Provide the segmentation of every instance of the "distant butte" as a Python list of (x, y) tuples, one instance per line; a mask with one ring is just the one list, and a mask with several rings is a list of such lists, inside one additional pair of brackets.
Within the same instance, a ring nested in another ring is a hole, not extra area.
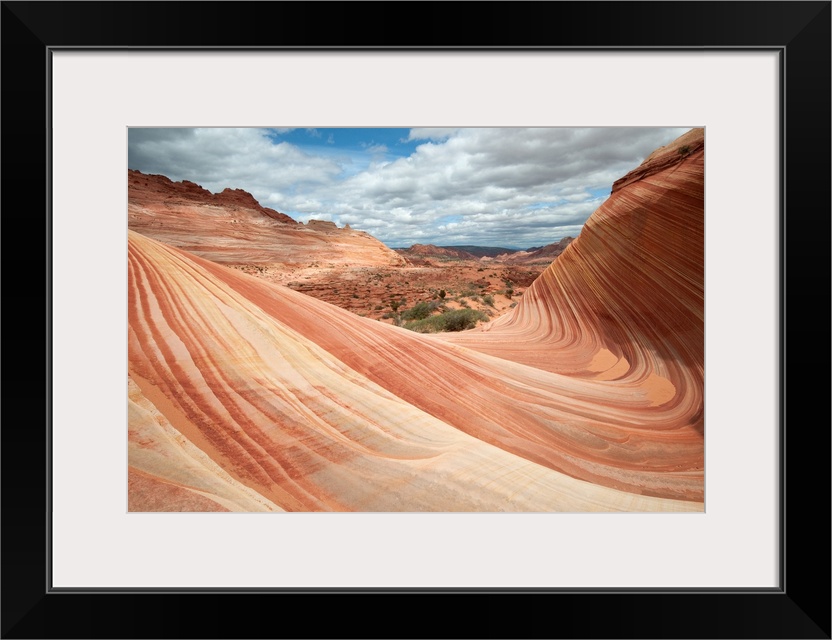
[(567, 236), (559, 241), (533, 250), (514, 252), (497, 256), (494, 260), (510, 264), (530, 264), (549, 263), (561, 254), (571, 243), (575, 238)]

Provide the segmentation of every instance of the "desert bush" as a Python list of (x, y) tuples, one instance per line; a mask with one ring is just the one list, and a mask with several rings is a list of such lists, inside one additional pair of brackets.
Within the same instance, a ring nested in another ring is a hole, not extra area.
[(487, 320), (488, 318), (485, 314), (480, 311), (469, 309), (461, 309), (448, 312), (439, 316), (445, 319), (445, 331), (460, 331), (470, 329), (475, 327), (479, 321)]
[(426, 318), (405, 323), (404, 328), (417, 332), (424, 333), (432, 333), (448, 331), (461, 331), (473, 328), (481, 321), (488, 320), (488, 316), (482, 312), (470, 309), (462, 309), (456, 310), (448, 311), (439, 315), (430, 316)]
[(426, 318), (431, 315), (436, 306), (435, 304), (426, 302), (418, 302), (413, 308), (403, 311), (401, 315), (402, 320), (408, 321), (413, 320), (421, 320)]
[(494, 300), (492, 295), (488, 294), (482, 297), (482, 299), (483, 303), (491, 307), (494, 307)]

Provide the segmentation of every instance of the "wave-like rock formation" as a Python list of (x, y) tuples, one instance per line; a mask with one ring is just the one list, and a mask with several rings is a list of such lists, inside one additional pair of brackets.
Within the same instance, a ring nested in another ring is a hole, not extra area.
[(131, 232), (129, 236), (129, 302), (130, 510), (345, 511), (701, 511), (703, 507), (704, 452), (703, 209), (704, 140), (700, 129), (676, 147), (649, 158), (636, 179), (619, 185), (577, 238), (528, 290), (514, 312), (479, 330), (441, 337), (418, 334), (370, 320)]
[(164, 176), (144, 174), (135, 170), (128, 170), (128, 228), (142, 234), (216, 262), (227, 264), (271, 264), (302, 265), (313, 260), (320, 264), (362, 266), (404, 266), (407, 261), (366, 232), (337, 227), (334, 223), (314, 220), (305, 226), (280, 212), (261, 206), (251, 194), (239, 189), (227, 189), (215, 194), (190, 181), (174, 182)]

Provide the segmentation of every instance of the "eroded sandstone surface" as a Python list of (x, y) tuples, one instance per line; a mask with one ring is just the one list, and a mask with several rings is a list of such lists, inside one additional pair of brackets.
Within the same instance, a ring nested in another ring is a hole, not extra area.
[(616, 185), (610, 198), (589, 220), (578, 238), (531, 284), (515, 308), (481, 328), (457, 334), (422, 335), (369, 319), (209, 259), (156, 235), (129, 232), (129, 494), (131, 510), (346, 511), (702, 511), (704, 491), (704, 134), (698, 129), (653, 155)]

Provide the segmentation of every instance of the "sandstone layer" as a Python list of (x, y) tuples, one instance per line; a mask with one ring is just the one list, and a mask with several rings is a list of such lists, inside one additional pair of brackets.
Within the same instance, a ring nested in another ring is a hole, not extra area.
[(581, 234), (529, 288), (515, 309), (480, 330), (440, 336), (423, 335), (363, 318), (331, 305), (130, 231), (129, 236), (130, 509), (134, 510), (439, 511), (702, 511), (704, 496), (704, 140), (700, 129), (678, 146), (670, 145), (618, 183), (608, 201), (589, 219)]

